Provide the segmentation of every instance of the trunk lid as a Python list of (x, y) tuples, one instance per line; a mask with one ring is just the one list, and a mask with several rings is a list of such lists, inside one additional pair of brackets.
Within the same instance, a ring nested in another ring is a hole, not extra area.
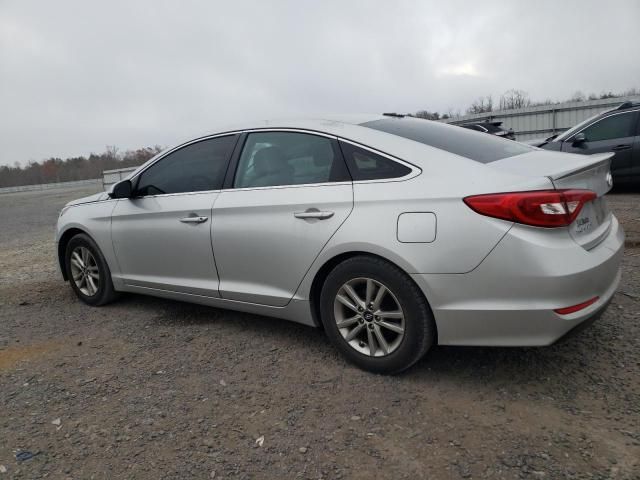
[(574, 222), (568, 227), (571, 236), (579, 245), (588, 250), (600, 243), (606, 236), (611, 226), (611, 213), (608, 208), (604, 195), (610, 190), (613, 184), (610, 171), (610, 164), (613, 153), (605, 153), (589, 155), (582, 155), (543, 151), (537, 151), (512, 157), (487, 164), (490, 166), (511, 173), (525, 176), (546, 177), (551, 181), (556, 189), (584, 189), (596, 192), (597, 198), (585, 204)]

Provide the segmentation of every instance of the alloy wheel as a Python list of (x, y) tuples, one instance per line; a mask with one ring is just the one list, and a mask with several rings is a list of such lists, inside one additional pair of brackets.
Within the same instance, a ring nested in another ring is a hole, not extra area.
[(397, 298), (391, 290), (380, 282), (370, 278), (355, 278), (344, 283), (337, 293), (334, 302), (334, 316), (339, 332), (347, 343), (354, 349), (361, 353), (369, 356), (378, 357), (389, 355), (398, 348), (404, 338), (405, 326), (405, 319), (403, 310)]
[(100, 284), (100, 274), (98, 265), (95, 258), (89, 249), (82, 246), (78, 246), (72, 251), (70, 261), (71, 275), (76, 286), (85, 296), (94, 296), (98, 291)]

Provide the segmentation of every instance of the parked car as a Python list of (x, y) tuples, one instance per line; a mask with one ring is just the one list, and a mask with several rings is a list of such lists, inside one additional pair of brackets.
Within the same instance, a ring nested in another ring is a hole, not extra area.
[(616, 218), (608, 209), (604, 196), (610, 187), (610, 154), (584, 156), (548, 152), (455, 126), (400, 116), (359, 116), (343, 119), (291, 121), (254, 124), (197, 138), (160, 153), (107, 192), (71, 202), (62, 209), (57, 226), (57, 252), (62, 274), (80, 300), (96, 307), (114, 300), (118, 292), (132, 292), (277, 317), (323, 328), (337, 349), (356, 365), (375, 372), (398, 372), (414, 364), (434, 345), (546, 346), (604, 311), (619, 282), (624, 233)]
[(464, 124), (458, 126), (462, 126), (461, 127), (485, 133), (512, 140), (516, 139), (515, 135), (512, 129), (504, 130), (501, 126), (503, 122), (499, 121), (490, 122), (486, 121), (487, 122)]
[(531, 141), (530, 144), (548, 150), (560, 151), (572, 153), (587, 154), (606, 152), (614, 152), (611, 164), (611, 172), (615, 183), (640, 183), (640, 103), (625, 102), (616, 108), (596, 115), (580, 123), (568, 130), (558, 135), (539, 141)]

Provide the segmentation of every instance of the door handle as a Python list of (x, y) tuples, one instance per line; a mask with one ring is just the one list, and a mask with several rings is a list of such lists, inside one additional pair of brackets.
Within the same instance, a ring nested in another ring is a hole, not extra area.
[(205, 222), (209, 219), (205, 216), (188, 216), (180, 219), (180, 222), (184, 223), (193, 224), (197, 224)]
[(311, 208), (303, 212), (295, 212), (294, 215), (296, 218), (305, 219), (315, 219), (322, 220), (331, 218), (335, 213), (331, 211), (321, 211), (315, 208)]
[(612, 148), (612, 151), (617, 151), (626, 150), (631, 148), (631, 145), (625, 144), (621, 144), (623, 145), (618, 145)]

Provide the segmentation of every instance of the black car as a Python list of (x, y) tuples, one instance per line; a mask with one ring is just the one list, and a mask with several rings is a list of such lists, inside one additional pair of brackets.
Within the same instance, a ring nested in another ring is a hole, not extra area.
[(507, 131), (501, 128), (502, 122), (498, 121), (493, 122), (485, 121), (486, 122), (465, 124), (459, 125), (461, 127), (487, 133), (504, 138), (515, 140), (515, 136), (512, 128)]
[(611, 165), (611, 171), (614, 181), (618, 183), (640, 183), (640, 103), (625, 102), (616, 108), (599, 114), (584, 121), (564, 132), (540, 142), (526, 142), (544, 149), (573, 153), (588, 154), (607, 152), (615, 152)]

